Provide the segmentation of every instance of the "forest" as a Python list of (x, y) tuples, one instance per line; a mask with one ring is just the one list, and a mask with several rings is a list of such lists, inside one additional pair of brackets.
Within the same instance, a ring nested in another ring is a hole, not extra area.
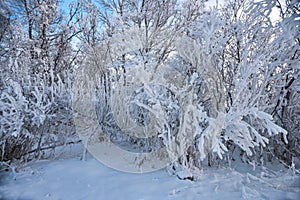
[[(279, 163), (299, 175), (300, 168), (300, 3), (295, 0), (226, 0), (222, 1), (194, 0), (76, 0), (66, 1), (54, 0), (0, 0), (0, 171), (9, 170), (14, 166), (20, 167), (27, 163), (38, 160), (54, 160), (58, 149), (82, 143), (86, 148), (80, 153), (81, 159), (85, 160), (87, 152), (118, 170), (137, 173), (157, 170), (165, 167), (179, 178), (195, 181), (203, 166), (228, 166), (230, 162), (238, 161), (253, 166), (265, 166), (269, 163)], [(124, 165), (132, 161), (129, 168)], [(104, 150), (110, 155), (105, 158)]]

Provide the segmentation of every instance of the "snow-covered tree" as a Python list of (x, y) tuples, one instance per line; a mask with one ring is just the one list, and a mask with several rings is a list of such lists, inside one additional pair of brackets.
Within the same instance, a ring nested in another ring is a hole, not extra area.
[(20, 158), (28, 153), (35, 153), (35, 156), (40, 156), (41, 149), (62, 144), (68, 141), (63, 133), (70, 135), (74, 134), (74, 131), (67, 127), (71, 124), (70, 89), (71, 84), (70, 79), (70, 72), (73, 68), (80, 57), (76, 57), (79, 51), (72, 47), (72, 39), (81, 32), (74, 25), (75, 21), (71, 18), (78, 14), (78, 10), (70, 10), (67, 16), (62, 14), (59, 10), (58, 5), (59, 1), (15, 0), (0, 1), (4, 5), (1, 13), (9, 22), (5, 31), (5, 37), (1, 41), (1, 65), (0, 84), (1, 98), (0, 103), (1, 111), (1, 129), (0, 133), (1, 141), (1, 160), (10, 160), (14, 158)]
[[(222, 159), (222, 154), (229, 149), (225, 145), (232, 142), (244, 151), (249, 156), (253, 155), (253, 152), (258, 153), (257, 146), (265, 147), (269, 142), (271, 136), (282, 134), (283, 145), (288, 143), (287, 131), (277, 125), (272, 116), (271, 108), (277, 113), (276, 99), (281, 96), (283, 88), (288, 89), (299, 74), (298, 63), (299, 33), (296, 29), (298, 20), (292, 17), (286, 20), (273, 24), (271, 17), (272, 10), (276, 5), (275, 1), (271, 2), (231, 1), (222, 11), (214, 10), (195, 23), (195, 31), (184, 37), (178, 45), (179, 53), (186, 61), (190, 62), (192, 67), (203, 78), (208, 90), (207, 96), (210, 100), (209, 116), (214, 118), (209, 118), (208, 127), (200, 136), (198, 147), (201, 153), (205, 155), (210, 151), (216, 152)], [(271, 148), (277, 149), (279, 147), (271, 145)], [(292, 140), (297, 140), (294, 136)]]

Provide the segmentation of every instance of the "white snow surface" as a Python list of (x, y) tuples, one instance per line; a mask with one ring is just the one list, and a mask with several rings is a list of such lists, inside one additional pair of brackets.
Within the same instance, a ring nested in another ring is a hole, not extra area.
[(175, 176), (171, 176), (164, 170), (160, 170), (155, 172), (142, 174), (133, 174), (120, 172), (105, 166), (98, 161), (89, 156), (86, 161), (76, 158), (65, 158), (60, 160), (44, 161), (36, 161), (29, 163), (17, 172), (0, 172), (0, 199), (11, 200), (77, 200), (120, 199), (133, 200), (166, 199), (221, 199), (225, 200), (230, 199), (300, 199), (300, 176), (287, 169), (281, 168), (270, 170), (270, 168), (252, 170), (249, 165), (240, 163), (234, 164), (230, 167), (222, 167), (216, 168), (204, 167), (199, 176), (199, 180), (193, 182), (188, 180), (180, 180)]

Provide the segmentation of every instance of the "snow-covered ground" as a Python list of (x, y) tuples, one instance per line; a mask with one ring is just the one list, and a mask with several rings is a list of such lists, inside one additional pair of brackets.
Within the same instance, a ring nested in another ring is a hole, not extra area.
[(187, 180), (180, 180), (174, 176), (170, 175), (164, 170), (143, 174), (132, 174), (116, 171), (103, 165), (92, 157), (88, 157), (86, 161), (83, 161), (78, 158), (65, 158), (61, 160), (43, 161), (37, 161), (29, 163), (17, 172), (0, 172), (0, 199), (11, 200), (39, 200), (43, 199), (60, 200), (76, 200), (82, 199), (86, 200), (111, 199), (141, 200), (156, 199), (257, 199), (300, 199), (300, 176), (293, 174), (291, 170), (280, 168), (273, 171), (269, 169), (262, 170), (258, 168), (254, 171), (249, 165), (239, 163), (226, 168), (204, 168), (199, 177), (199, 181), (195, 182)]

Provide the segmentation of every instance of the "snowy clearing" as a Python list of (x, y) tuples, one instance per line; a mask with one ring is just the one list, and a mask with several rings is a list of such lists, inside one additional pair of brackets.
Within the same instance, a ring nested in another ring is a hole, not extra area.
[(47, 199), (51, 200), (66, 199), (132, 199), (146, 200), (149, 199), (298, 199), (300, 195), (300, 177), (285, 169), (273, 171), (269, 169), (257, 169), (253, 171), (248, 164), (236, 164), (229, 168), (204, 168), (197, 182), (193, 182), (188, 180), (180, 180), (174, 176), (171, 176), (164, 170), (143, 174), (132, 174), (119, 172), (107, 167), (103, 165), (93, 158), (89, 157), (87, 161), (83, 161), (78, 158), (50, 161), (37, 161), (30, 163), (25, 166), (17, 173), (9, 172), (1, 172), (0, 180), (0, 199), (6, 199), (11, 200), (16, 199), (21, 200), (30, 199), (34, 200)]

